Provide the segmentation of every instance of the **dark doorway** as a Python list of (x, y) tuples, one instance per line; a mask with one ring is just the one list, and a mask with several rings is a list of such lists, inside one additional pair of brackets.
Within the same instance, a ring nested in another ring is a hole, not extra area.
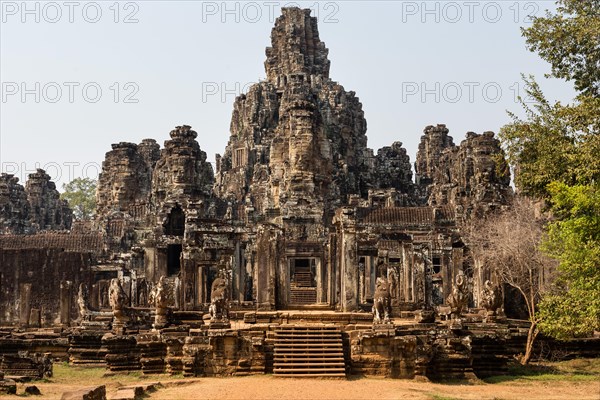
[(182, 251), (182, 245), (178, 244), (168, 245), (167, 250), (167, 272), (169, 276), (171, 276), (179, 274), (181, 267), (180, 259)]
[(183, 211), (179, 205), (176, 205), (171, 211), (168, 216), (165, 225), (165, 234), (172, 236), (183, 236), (185, 229), (185, 215)]
[(314, 258), (298, 258), (290, 260), (290, 304), (312, 304), (317, 302), (316, 290), (317, 286), (316, 281), (316, 262)]

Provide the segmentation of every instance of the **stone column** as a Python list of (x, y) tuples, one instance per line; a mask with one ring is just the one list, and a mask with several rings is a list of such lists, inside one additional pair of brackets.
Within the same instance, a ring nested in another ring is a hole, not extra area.
[(243, 267), (243, 258), (240, 246), (240, 242), (236, 240), (235, 243), (232, 265), (231, 300), (243, 301), (243, 279), (242, 275)]
[(401, 287), (403, 288), (404, 294), (404, 301), (417, 303), (420, 301), (419, 294), (419, 288), (421, 276), (417, 273), (415, 275), (414, 254), (414, 247), (412, 243), (402, 243), (402, 262), (404, 273), (402, 279)]
[(286, 258), (279, 253), (280, 238), (277, 232), (268, 227), (261, 227), (257, 236), (257, 257), (256, 296), (257, 306), (259, 310), (271, 310), (275, 305), (275, 289), (276, 271), (278, 267), (282, 270), (286, 266), (280, 263), (287, 263)]
[(452, 248), (451, 253), (450, 260), (444, 263), (449, 265), (451, 271), (448, 271), (447, 278), (448, 276), (448, 281), (444, 283), (445, 290), (444, 291), (444, 300), (451, 293), (453, 284), (457, 275), (463, 271), (463, 248)]
[(364, 284), (365, 288), (364, 289), (364, 300), (366, 303), (367, 299), (368, 299), (373, 297), (372, 288), (372, 269), (373, 271), (372, 264), (372, 256), (365, 256), (365, 263)]
[(342, 261), (341, 265), (342, 273), (342, 286), (341, 295), (342, 311), (346, 312), (358, 310), (358, 267), (357, 252), (356, 233), (347, 231), (343, 233), (342, 248)]
[(326, 249), (326, 255), (328, 259), (328, 304), (332, 306), (336, 304), (337, 300), (337, 289), (338, 287), (337, 282), (337, 278), (339, 274), (337, 270), (338, 260), (336, 250), (337, 246), (337, 234), (329, 234), (329, 243)]
[(71, 289), (72, 283), (69, 281), (61, 281), (60, 286), (60, 323), (63, 325), (68, 326), (70, 323), (71, 297)]
[(32, 308), (30, 314), (29, 327), (38, 328), (42, 327), (41, 326), (41, 310), (37, 308)]
[(21, 326), (26, 326), (29, 324), (31, 309), (31, 295), (32, 283), (25, 283), (20, 285), (20, 317), (19, 322)]

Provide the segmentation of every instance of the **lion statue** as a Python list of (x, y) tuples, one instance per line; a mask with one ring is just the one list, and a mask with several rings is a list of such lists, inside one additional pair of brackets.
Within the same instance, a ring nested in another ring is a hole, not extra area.
[(109, 304), (113, 310), (113, 312), (121, 312), (124, 308), (126, 299), (126, 295), (122, 287), (119, 279), (113, 278), (111, 281), (108, 292)]
[(447, 303), (451, 308), (451, 315), (457, 318), (461, 315), (468, 304), (468, 286), (467, 279), (464, 274), (460, 273), (455, 277), (455, 283), (450, 294), (447, 298)]
[(502, 304), (502, 298), (498, 289), (498, 287), (493, 285), (491, 281), (487, 280), (484, 283), (484, 287), (481, 293), (480, 299), (480, 305), (485, 308), (489, 315), (495, 315), (498, 308), (500, 308)]
[(88, 293), (87, 288), (84, 283), (80, 283), (78, 292), (77, 301), (78, 308), (80, 321), (84, 321), (88, 318), (89, 310), (87, 305), (88, 299)]
[(161, 276), (157, 285), (152, 289), (151, 298), (152, 304), (155, 308), (155, 317), (154, 328), (159, 329), (165, 327), (168, 323), (168, 314), (169, 310), (168, 307), (169, 303), (168, 290), (168, 285), (165, 276)]
[(228, 283), (226, 279), (222, 278), (216, 278), (213, 282), (211, 288), (211, 304), (209, 308), (209, 312), (211, 317), (211, 321), (220, 321), (227, 322), (229, 319), (228, 288)]
[(386, 279), (379, 277), (376, 281), (376, 287), (374, 296), (372, 312), (373, 312), (373, 324), (386, 324), (391, 323), (390, 319), (390, 315), (391, 301), (389, 283)]
[(154, 289), (152, 297), (153, 304), (157, 310), (163, 310), (167, 308), (169, 301), (168, 296), (168, 292), (167, 294), (168, 288), (165, 276), (161, 276), (158, 283)]

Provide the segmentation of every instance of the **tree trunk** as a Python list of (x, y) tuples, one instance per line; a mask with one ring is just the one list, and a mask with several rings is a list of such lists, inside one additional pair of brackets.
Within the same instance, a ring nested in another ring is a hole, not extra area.
[(525, 355), (521, 359), (520, 363), (523, 365), (527, 365), (530, 361), (532, 354), (534, 342), (539, 332), (537, 326), (537, 322), (532, 322), (530, 327), (528, 333), (526, 344)]

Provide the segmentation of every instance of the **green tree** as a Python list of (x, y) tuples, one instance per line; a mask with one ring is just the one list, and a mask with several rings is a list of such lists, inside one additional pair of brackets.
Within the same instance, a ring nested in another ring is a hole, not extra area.
[(552, 103), (546, 99), (540, 87), (532, 77), (525, 78), (527, 95), (534, 101), (531, 106), (521, 101), (527, 118), (521, 119), (512, 113), (513, 122), (502, 128), (500, 136), (515, 172), (515, 183), (521, 193), (545, 200), (554, 219), (549, 225), (544, 247), (547, 253), (559, 261), (557, 283), (550, 295), (545, 295), (539, 304), (539, 326), (542, 332), (561, 338), (585, 335), (600, 329), (600, 162), (600, 64), (600, 1), (558, 0), (557, 13), (534, 18), (532, 26), (522, 30), (529, 49), (537, 53), (552, 66), (549, 76), (573, 82), (577, 95), (570, 104)]
[(525, 78), (527, 96), (534, 102), (532, 106), (521, 100), (527, 118), (523, 120), (512, 113), (513, 122), (501, 128), (500, 136), (510, 162), (515, 170), (515, 183), (522, 194), (543, 198), (549, 198), (548, 185), (555, 180), (569, 185), (584, 184), (600, 180), (600, 104), (600, 98), (580, 94), (573, 104), (563, 105), (559, 102), (552, 104), (547, 100), (539, 86), (532, 77)]
[(552, 209), (558, 220), (550, 224), (545, 247), (548, 253), (560, 261), (559, 269), (560, 275), (554, 293), (544, 297), (540, 305), (541, 330), (555, 337), (562, 338), (590, 335), (595, 330), (600, 330), (600, 184), (570, 186), (556, 182), (549, 185), (549, 190), (552, 197)]
[(522, 28), (523, 35), (525, 36), (528, 49), (536, 53), (551, 65), (552, 71), (551, 76), (573, 82), (576, 90), (586, 96), (600, 97), (600, 0), (557, 0), (557, 14), (548, 13), (543, 17), (534, 18), (532, 25), (528, 28)]
[(74, 213), (76, 219), (85, 220), (90, 219), (93, 214), (94, 214), (96, 206), (96, 197), (95, 199), (97, 181), (89, 178), (76, 178), (67, 184), (63, 184), (63, 193), (61, 194), (61, 198), (67, 200)]

